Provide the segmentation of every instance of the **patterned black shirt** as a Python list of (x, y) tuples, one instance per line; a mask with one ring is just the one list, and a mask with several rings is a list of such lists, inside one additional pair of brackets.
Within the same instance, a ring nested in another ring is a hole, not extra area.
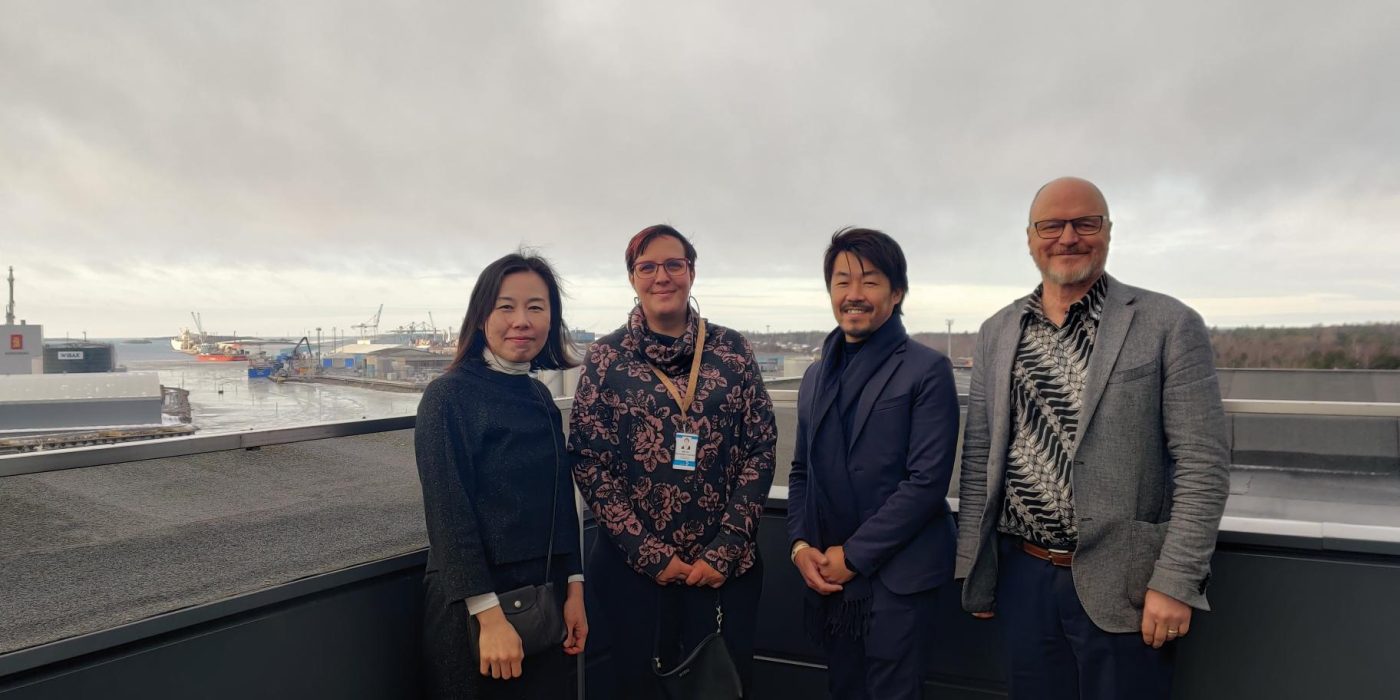
[(998, 526), (999, 531), (1024, 538), (1042, 546), (1073, 549), (1077, 542), (1077, 523), (1074, 512), (1071, 476), (1071, 456), (1077, 433), (1082, 394), (1102, 312), (1107, 283), (1105, 274), (1069, 309), (1064, 324), (1058, 327), (1045, 316), (1042, 304), (1043, 285), (1033, 292), (1021, 317), (1021, 336), (1013, 366), (1011, 389), (1013, 431), (1007, 459), (1005, 500)]

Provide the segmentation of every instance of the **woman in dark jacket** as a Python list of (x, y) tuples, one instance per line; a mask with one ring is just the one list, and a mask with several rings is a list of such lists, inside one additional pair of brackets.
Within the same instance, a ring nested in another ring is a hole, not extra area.
[[(481, 274), (472, 293), (453, 364), (427, 388), (420, 403), (415, 432), (415, 451), (422, 487), (430, 548), (425, 579), (424, 653), (427, 695), (434, 698), (565, 698), (569, 695), (570, 656), (582, 653), (587, 635), (576, 509), (567, 466), (561, 416), (544, 385), (527, 374), (532, 369), (562, 369), (574, 364), (566, 349), (558, 285), (550, 267), (542, 258), (511, 254), (489, 265)], [(560, 647), (524, 658), (520, 638), (502, 610), (496, 594), (545, 582), (547, 567), (561, 604), (568, 635)]]
[(575, 395), (571, 418), (570, 442), (575, 480), (599, 523), (599, 535), (589, 555), (590, 596), (598, 602), (609, 627), (616, 692), (608, 696), (629, 699), (659, 697), (650, 668), (655, 633), (659, 630), (661, 663), (668, 668), (716, 628), (716, 599), (724, 610), (723, 636), (746, 687), (751, 673), (756, 614), (763, 576), (755, 537), (773, 475), (776, 432), (772, 406), (747, 341), (739, 333), (704, 320), (690, 305), (689, 292), (695, 276), (696, 250), (684, 236), (670, 226), (652, 226), (635, 235), (625, 253), (628, 275), (639, 301), (624, 326), (590, 346)]

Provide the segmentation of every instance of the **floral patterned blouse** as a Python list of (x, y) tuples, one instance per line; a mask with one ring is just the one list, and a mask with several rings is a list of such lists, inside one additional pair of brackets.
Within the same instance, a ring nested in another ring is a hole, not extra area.
[[(737, 332), (708, 322), (695, 398), (685, 416), (649, 364), (665, 372), (683, 396), (687, 391), (699, 317), (692, 312), (685, 334), (668, 345), (648, 329), (640, 306), (632, 310), (627, 325), (593, 343), (589, 348), (576, 391), (570, 421), (570, 446), (575, 480), (601, 527), (635, 570), (653, 578), (661, 573), (675, 554), (690, 563), (702, 558), (727, 578), (743, 574), (755, 562), (757, 530), (774, 473), (776, 428), (772, 405), (747, 340)], [(695, 471), (672, 468), (672, 460), (676, 432), (699, 435)]]

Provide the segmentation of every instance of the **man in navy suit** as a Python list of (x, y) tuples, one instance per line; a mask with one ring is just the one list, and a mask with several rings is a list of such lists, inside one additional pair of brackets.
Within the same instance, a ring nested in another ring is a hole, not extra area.
[(835, 233), (825, 254), (824, 273), (838, 327), (824, 341), (822, 359), (805, 372), (799, 394), (797, 438), (789, 483), (788, 531), (792, 543), (791, 558), (806, 583), (805, 626), (827, 651), (830, 691), (834, 699), (913, 700), (920, 697), (925, 641), (930, 629), (934, 590), (952, 578), (956, 535), (946, 496), (954, 462), (959, 424), (959, 408), (951, 366), (946, 356), (909, 338), (900, 319), (908, 287), (906, 260), (898, 244), (885, 233), (868, 229), (846, 229)]

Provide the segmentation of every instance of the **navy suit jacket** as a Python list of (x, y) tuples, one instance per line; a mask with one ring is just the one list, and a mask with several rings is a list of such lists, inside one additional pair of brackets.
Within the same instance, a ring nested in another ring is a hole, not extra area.
[[(865, 386), (858, 399), (847, 461), (862, 523), (844, 545), (846, 561), (853, 570), (878, 581), (895, 594), (909, 594), (930, 589), (952, 579), (956, 541), (956, 527), (946, 499), (955, 458), (959, 427), (959, 407), (951, 364), (944, 355), (910, 338), (896, 350)], [(822, 396), (817, 386), (822, 363), (815, 363), (805, 371), (798, 396), (798, 427), (790, 477), (787, 521), (790, 541), (815, 541), (816, 522), (822, 517), (807, 486), (809, 472), (831, 467), (819, 454), (813, 454), (812, 433), (824, 410), (834, 410), (834, 396)]]

